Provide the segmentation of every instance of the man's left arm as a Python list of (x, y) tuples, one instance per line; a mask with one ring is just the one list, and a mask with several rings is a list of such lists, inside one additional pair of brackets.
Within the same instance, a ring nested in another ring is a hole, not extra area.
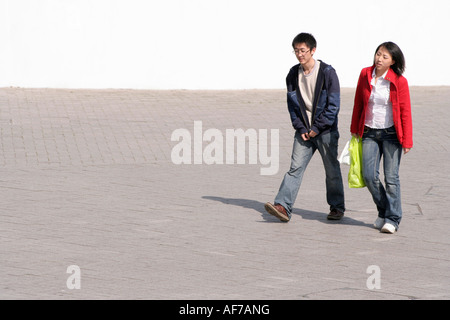
[(331, 69), (328, 74), (325, 78), (325, 83), (327, 91), (327, 100), (326, 105), (323, 111), (318, 115), (313, 124), (311, 128), (315, 135), (310, 133), (311, 137), (315, 136), (323, 131), (332, 127), (336, 119), (339, 112), (340, 106), (340, 86), (338, 77), (335, 70)]

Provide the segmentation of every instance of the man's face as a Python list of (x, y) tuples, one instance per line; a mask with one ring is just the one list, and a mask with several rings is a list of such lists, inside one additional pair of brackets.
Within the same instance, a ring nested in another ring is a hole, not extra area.
[(306, 44), (307, 43), (299, 43), (294, 45), (294, 52), (300, 64), (305, 65), (312, 59), (313, 55), (315, 52), (315, 48), (311, 50)]

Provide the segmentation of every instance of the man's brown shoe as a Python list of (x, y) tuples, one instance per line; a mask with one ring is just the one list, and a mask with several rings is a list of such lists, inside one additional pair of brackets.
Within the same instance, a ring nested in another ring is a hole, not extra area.
[(288, 222), (290, 219), (284, 207), (278, 204), (273, 205), (269, 202), (265, 204), (265, 208), (268, 213), (278, 218), (282, 221), (284, 222)]
[(344, 212), (341, 211), (337, 209), (334, 209), (328, 214), (327, 219), (330, 220), (339, 220), (344, 216)]

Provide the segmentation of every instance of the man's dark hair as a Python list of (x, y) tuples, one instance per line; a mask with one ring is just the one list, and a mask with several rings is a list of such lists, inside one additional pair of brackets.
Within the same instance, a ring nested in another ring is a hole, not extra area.
[(316, 40), (315, 39), (312, 34), (306, 33), (299, 33), (294, 39), (292, 43), (292, 47), (295, 48), (295, 45), (301, 43), (305, 43), (309, 49), (313, 49), (316, 48), (317, 44)]
[(375, 55), (381, 47), (384, 47), (390, 54), (395, 63), (391, 66), (394, 72), (398, 75), (402, 75), (405, 70), (405, 59), (403, 54), (401, 50), (398, 46), (398, 45), (392, 42), (384, 42), (378, 46), (375, 52)]

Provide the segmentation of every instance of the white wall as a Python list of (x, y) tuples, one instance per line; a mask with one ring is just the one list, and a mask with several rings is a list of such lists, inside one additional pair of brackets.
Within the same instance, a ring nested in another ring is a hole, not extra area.
[(291, 47), (292, 38), (300, 32), (311, 32), (318, 41), (316, 57), (335, 66), (343, 87), (355, 87), (361, 68), (371, 64), (375, 48), (383, 41), (395, 41), (405, 53), (407, 65), (406, 77), (411, 85), (450, 85), (447, 58), (450, 48), (448, 39), (450, 6), (449, 0), (392, 0), (388, 1), (340, 0), (303, 1), (299, 0), (52, 0), (0, 0), (0, 86), (75, 88), (195, 89), (227, 89), (284, 88), (286, 75), (290, 67), (297, 63)]

